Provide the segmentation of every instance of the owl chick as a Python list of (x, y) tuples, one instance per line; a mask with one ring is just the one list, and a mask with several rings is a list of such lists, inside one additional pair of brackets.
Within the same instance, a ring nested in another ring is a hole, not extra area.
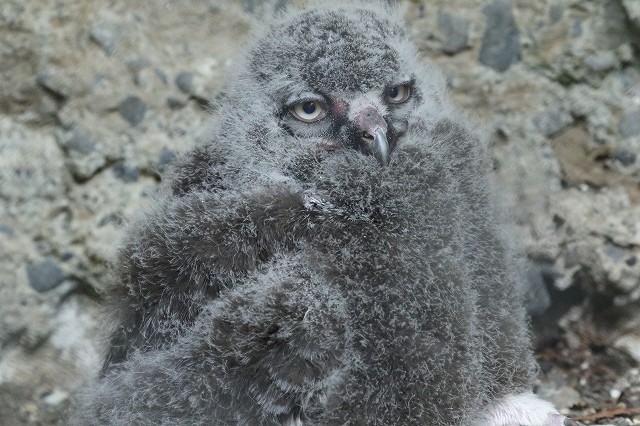
[(287, 11), (260, 30), (236, 69), (236, 77), (213, 122), (207, 143), (187, 155), (175, 170), (163, 199), (132, 231), (120, 252), (112, 306), (116, 325), (99, 381), (80, 396), (73, 420), (76, 424), (305, 424), (389, 424), (412, 425), (558, 426), (576, 424), (531, 393), (537, 370), (531, 353), (526, 318), (514, 284), (518, 274), (495, 200), (488, 152), (478, 132), (448, 103), (441, 74), (419, 61), (397, 10), (383, 2), (343, 2)]

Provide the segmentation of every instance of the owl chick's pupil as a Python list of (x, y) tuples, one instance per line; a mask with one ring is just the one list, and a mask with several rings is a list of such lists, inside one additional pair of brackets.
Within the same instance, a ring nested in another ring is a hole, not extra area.
[(315, 112), (316, 108), (315, 102), (308, 101), (303, 104), (303, 111), (308, 114), (312, 114)]

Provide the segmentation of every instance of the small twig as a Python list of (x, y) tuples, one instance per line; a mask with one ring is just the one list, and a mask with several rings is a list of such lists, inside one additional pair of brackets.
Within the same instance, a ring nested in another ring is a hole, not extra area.
[(635, 407), (618, 407), (606, 408), (594, 414), (576, 417), (573, 419), (580, 421), (593, 421), (602, 419), (606, 418), (610, 418), (622, 415), (627, 415), (640, 414), (640, 405)]

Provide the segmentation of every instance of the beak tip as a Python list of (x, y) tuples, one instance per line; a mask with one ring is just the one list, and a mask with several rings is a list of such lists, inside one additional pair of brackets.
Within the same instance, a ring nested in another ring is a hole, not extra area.
[(389, 146), (386, 134), (382, 129), (378, 127), (374, 132), (374, 138), (373, 145), (374, 155), (381, 165), (385, 166), (389, 164)]

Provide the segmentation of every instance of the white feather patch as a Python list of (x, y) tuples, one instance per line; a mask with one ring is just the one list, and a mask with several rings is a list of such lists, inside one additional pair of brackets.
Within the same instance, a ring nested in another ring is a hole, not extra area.
[(533, 393), (524, 393), (516, 395), (507, 395), (502, 399), (486, 408), (482, 416), (478, 419), (477, 426), (557, 426), (562, 426), (565, 417), (559, 414), (552, 404), (541, 399)]

